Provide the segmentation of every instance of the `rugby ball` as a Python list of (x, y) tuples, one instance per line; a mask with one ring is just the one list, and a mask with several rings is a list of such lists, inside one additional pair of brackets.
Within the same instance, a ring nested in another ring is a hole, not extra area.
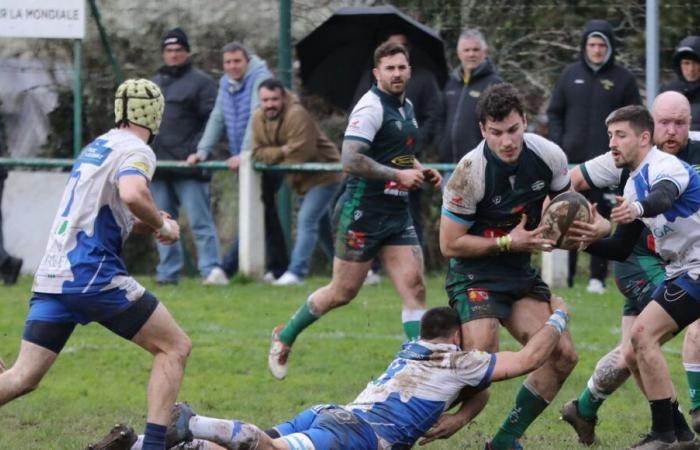
[(591, 222), (590, 209), (590, 205), (586, 198), (579, 193), (570, 191), (557, 195), (549, 204), (542, 215), (541, 224), (547, 227), (541, 236), (556, 242), (555, 247), (567, 250), (577, 250), (579, 246), (578, 242), (568, 239), (566, 235), (572, 223), (576, 220), (587, 222)]

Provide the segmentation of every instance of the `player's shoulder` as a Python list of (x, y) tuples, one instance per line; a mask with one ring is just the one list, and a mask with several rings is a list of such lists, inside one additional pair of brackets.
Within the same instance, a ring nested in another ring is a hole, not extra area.
[(567, 158), (565, 153), (559, 145), (548, 139), (539, 135), (532, 133), (524, 133), (524, 141), (528, 149), (544, 161), (548, 166), (552, 167), (567, 163)]
[(560, 146), (554, 142), (544, 137), (534, 133), (526, 132), (524, 135), (524, 140), (526, 144), (529, 148), (537, 153), (549, 152), (557, 154), (564, 154), (564, 153)]
[(353, 109), (352, 113), (355, 113), (357, 111), (369, 108), (374, 109), (381, 111), (383, 110), (383, 105), (380, 96), (371, 89), (370, 89), (360, 98)]

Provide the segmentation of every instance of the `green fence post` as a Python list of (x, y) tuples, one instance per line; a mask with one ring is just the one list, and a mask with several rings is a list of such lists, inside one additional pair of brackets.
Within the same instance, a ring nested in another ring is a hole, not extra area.
[(82, 103), (81, 80), (82, 52), (82, 42), (79, 38), (73, 41), (74, 65), (73, 103), (74, 106), (73, 119), (73, 152), (75, 157), (77, 157), (82, 147)]
[[(291, 0), (279, 0), (279, 37), (278, 60), (278, 76), (287, 88), (292, 88), (291, 63)], [(279, 191), (278, 200), (278, 211), (283, 232), (288, 250), (292, 241), (291, 231), (292, 225), (292, 211), (291, 207), (292, 199), (292, 194), (286, 180)]]

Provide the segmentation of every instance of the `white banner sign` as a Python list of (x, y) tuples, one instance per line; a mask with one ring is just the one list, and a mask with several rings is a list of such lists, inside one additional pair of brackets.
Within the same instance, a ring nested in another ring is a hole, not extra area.
[(83, 39), (85, 34), (85, 0), (0, 0), (0, 37), (53, 38)]

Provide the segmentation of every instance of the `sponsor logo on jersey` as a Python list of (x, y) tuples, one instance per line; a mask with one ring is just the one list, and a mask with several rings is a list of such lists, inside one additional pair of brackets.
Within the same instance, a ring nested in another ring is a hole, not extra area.
[(468, 294), (469, 301), (474, 302), (481, 302), (485, 301), (489, 299), (489, 291), (484, 289), (468, 288), (467, 292)]
[(402, 197), (408, 197), (408, 188), (394, 181), (387, 181), (384, 186), (383, 194), (388, 195)]
[(391, 163), (397, 166), (402, 167), (412, 168), (414, 165), (415, 160), (415, 156), (413, 155), (401, 155), (396, 157), (391, 160)]
[(669, 234), (675, 231), (675, 230), (666, 224), (662, 225), (664, 226), (652, 228), (651, 231), (654, 237), (654, 238), (658, 239), (663, 238)]
[(351, 120), (348, 126), (349, 129), (358, 130), (360, 129), (360, 120), (356, 118), (356, 119)]
[(582, 79), (575, 79), (574, 82), (574, 84), (583, 84), (586, 82)]
[(412, 148), (414, 146), (415, 142), (414, 136), (410, 135), (406, 137), (406, 147)]
[(491, 199), (492, 204), (497, 205), (501, 203), (502, 197), (499, 195), (496, 196)]
[(91, 164), (99, 166), (105, 161), (112, 151), (112, 149), (107, 146), (107, 140), (101, 139), (96, 139), (83, 150), (76, 161), (76, 167), (83, 163), (87, 164)]
[(361, 210), (355, 210), (353, 214), (353, 219), (356, 221), (360, 219), (363, 215), (363, 211)]
[(366, 243), (366, 233), (358, 231), (348, 230), (347, 235), (347, 246), (351, 248), (356, 250), (360, 250), (364, 248)]
[(539, 191), (543, 189), (546, 185), (545, 181), (542, 180), (538, 180), (531, 185), (531, 189), (534, 191)]
[(150, 166), (145, 162), (132, 162), (129, 167), (133, 168), (145, 174), (151, 173), (150, 172)]
[(474, 90), (470, 90), (468, 95), (474, 98), (478, 98), (482, 92)]
[(462, 197), (460, 196), (455, 195), (450, 198), (450, 204), (455, 206), (462, 207), (464, 206), (464, 202)]

